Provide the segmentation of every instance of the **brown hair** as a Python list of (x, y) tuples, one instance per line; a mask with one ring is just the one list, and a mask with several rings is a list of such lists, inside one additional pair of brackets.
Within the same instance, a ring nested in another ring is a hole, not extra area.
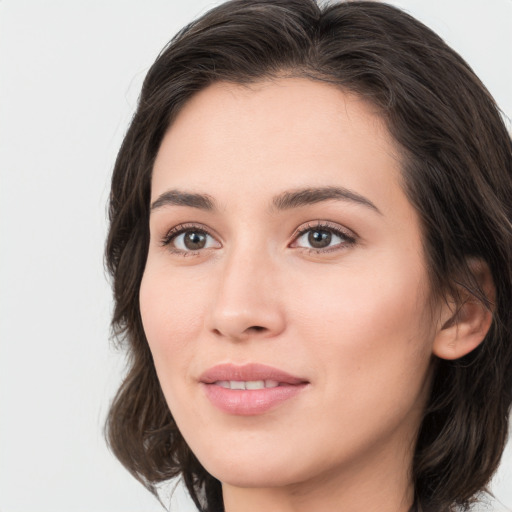
[[(412, 470), (418, 504), (429, 510), (449, 510), (455, 505), (468, 506), (475, 494), (483, 490), (498, 465), (506, 440), (512, 393), (512, 144), (494, 101), (467, 64), (432, 31), (402, 11), (382, 3), (356, 1), (319, 6), (312, 0), (231, 0), (214, 9), (179, 32), (159, 56), (145, 79), (138, 107), (118, 155), (113, 175), (110, 202), (110, 228), (105, 257), (113, 280), (115, 307), (112, 324), (115, 334), (124, 338), (129, 356), (128, 372), (113, 402), (107, 422), (107, 435), (112, 450), (129, 471), (154, 493), (158, 483), (181, 474), (198, 509), (210, 512), (223, 510), (220, 483), (202, 467), (181, 436), (163, 397), (141, 322), (138, 297), (148, 249), (149, 235), (148, 221), (152, 166), (163, 136), (184, 103), (198, 91), (218, 80), (244, 84), (284, 74), (326, 81), (364, 97), (378, 107), (403, 154), (403, 187), (420, 215), (433, 290), (443, 295), (466, 289), (493, 310), (493, 323), (482, 345), (457, 361), (437, 360), (432, 391), (418, 437)], [(495, 302), (492, 306), (477, 286), (468, 261), (475, 256), (488, 264), (496, 287)]]

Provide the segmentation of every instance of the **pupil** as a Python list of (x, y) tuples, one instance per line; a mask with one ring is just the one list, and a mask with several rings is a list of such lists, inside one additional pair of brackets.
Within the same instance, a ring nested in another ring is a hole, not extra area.
[(184, 243), (187, 249), (195, 250), (199, 249), (204, 248), (206, 241), (206, 237), (205, 233), (197, 232), (188, 232), (184, 238)]
[(330, 245), (332, 236), (330, 232), (326, 231), (316, 230), (318, 231), (311, 231), (308, 236), (308, 241), (312, 247), (317, 248), (324, 248)]

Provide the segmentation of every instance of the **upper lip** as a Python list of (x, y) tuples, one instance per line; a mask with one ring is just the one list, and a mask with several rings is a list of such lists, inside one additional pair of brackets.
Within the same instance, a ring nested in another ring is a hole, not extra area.
[(247, 381), (270, 380), (276, 381), (282, 384), (296, 385), (307, 383), (306, 379), (295, 376), (274, 367), (269, 366), (257, 363), (252, 363), (241, 365), (229, 364), (221, 364), (214, 366), (202, 373), (199, 379), (202, 383), (210, 384), (219, 381)]

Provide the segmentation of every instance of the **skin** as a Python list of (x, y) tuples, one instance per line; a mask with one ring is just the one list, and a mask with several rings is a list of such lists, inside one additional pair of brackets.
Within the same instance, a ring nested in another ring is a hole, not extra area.
[[(407, 511), (413, 502), (411, 467), (413, 448), (430, 384), (433, 351), (438, 343), (458, 357), (458, 346), (442, 327), (450, 312), (432, 304), (418, 216), (400, 186), (400, 156), (394, 142), (372, 105), (325, 83), (296, 78), (283, 78), (246, 86), (216, 82), (189, 100), (165, 135), (156, 159), (152, 180), (149, 253), (139, 295), (142, 320), (164, 395), (182, 434), (204, 467), (222, 482), (226, 512), (277, 511)], [(198, 379), (204, 371), (220, 363), (242, 364), (251, 362), (267, 364), (309, 381), (298, 395), (263, 414), (248, 417), (225, 413), (210, 403)], [(345, 199), (330, 199), (280, 210), (271, 204), (283, 192), (309, 187), (343, 187), (365, 198), (376, 207)], [(215, 207), (208, 210), (191, 205), (164, 204), (158, 199), (171, 189), (209, 196)], [(312, 250), (308, 237), (320, 222), (345, 234), (333, 237), (327, 248)], [(209, 232), (203, 249), (189, 251), (181, 234), (173, 238), (168, 232), (181, 224), (191, 233)], [(299, 237), (296, 230), (310, 228)]]

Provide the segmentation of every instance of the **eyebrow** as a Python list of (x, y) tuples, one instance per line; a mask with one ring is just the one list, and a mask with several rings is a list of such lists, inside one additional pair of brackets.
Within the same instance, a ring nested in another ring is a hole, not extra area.
[[(330, 200), (340, 200), (355, 203), (369, 208), (380, 214), (382, 214), (375, 204), (365, 197), (349, 189), (341, 187), (327, 186), (329, 187), (308, 187), (284, 192), (274, 197), (272, 201), (272, 207), (279, 211), (292, 209)], [(174, 189), (163, 193), (151, 204), (151, 211), (166, 206), (183, 206), (195, 208), (207, 211), (212, 211), (216, 209), (214, 198), (206, 194), (191, 193)]]
[(210, 211), (215, 209), (215, 204), (213, 198), (205, 194), (191, 193), (173, 189), (165, 192), (158, 197), (151, 205), (151, 211), (168, 205), (179, 206), (186, 206), (200, 209)]
[(283, 192), (274, 198), (272, 202), (274, 207), (278, 210), (285, 210), (313, 204), (330, 200), (339, 200), (351, 202), (362, 205), (369, 208), (382, 215), (380, 211), (374, 203), (365, 197), (349, 189), (342, 187), (327, 186), (329, 187), (306, 188)]

